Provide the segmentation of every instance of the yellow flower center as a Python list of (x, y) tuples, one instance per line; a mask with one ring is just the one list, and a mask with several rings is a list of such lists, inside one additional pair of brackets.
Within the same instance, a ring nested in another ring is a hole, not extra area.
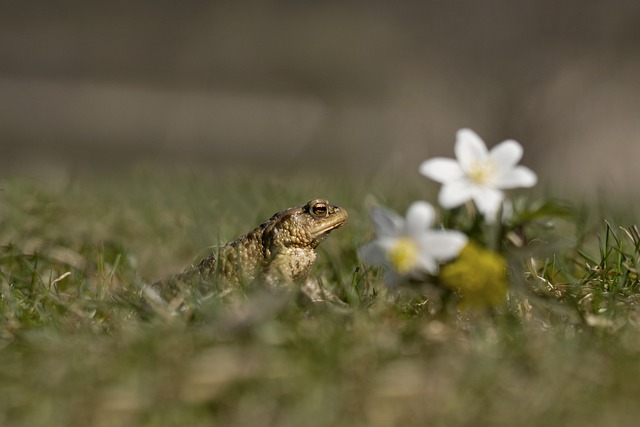
[(496, 173), (496, 169), (495, 165), (489, 159), (482, 161), (475, 161), (471, 164), (467, 174), (470, 179), (477, 184), (484, 185), (489, 184), (494, 178)]
[(407, 236), (396, 240), (395, 244), (387, 253), (387, 258), (391, 265), (401, 274), (405, 274), (412, 270), (416, 266), (419, 254), (419, 249), (415, 241)]
[(507, 263), (502, 255), (487, 250), (475, 244), (470, 242), (461, 252), (457, 260), (443, 267), (440, 277), (443, 284), (461, 294), (463, 306), (496, 306), (504, 301), (508, 288)]

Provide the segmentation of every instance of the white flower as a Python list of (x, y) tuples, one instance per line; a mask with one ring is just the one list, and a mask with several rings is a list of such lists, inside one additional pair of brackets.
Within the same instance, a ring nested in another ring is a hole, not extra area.
[(456, 257), (467, 242), (466, 234), (456, 231), (438, 230), (430, 229), (435, 219), (435, 209), (427, 202), (418, 201), (413, 203), (409, 208), (405, 219), (394, 212), (380, 207), (372, 208), (371, 217), (376, 231), (377, 239), (360, 248), (359, 255), (362, 260), (371, 264), (383, 265), (391, 269), (397, 277), (419, 277), (425, 273), (436, 275), (439, 270), (439, 262), (450, 260)]
[(523, 149), (519, 143), (513, 140), (507, 140), (495, 146), (489, 151), (483, 141), (476, 133), (469, 129), (462, 129), (457, 132), (455, 148), (456, 160), (444, 158), (435, 158), (423, 162), (420, 167), (420, 173), (444, 185), (439, 194), (439, 202), (445, 209), (460, 206), (471, 198), (487, 220), (494, 221), (504, 197), (503, 190), (524, 187), (533, 187), (537, 181), (537, 177), (535, 173), (526, 167), (516, 165), (522, 159)]

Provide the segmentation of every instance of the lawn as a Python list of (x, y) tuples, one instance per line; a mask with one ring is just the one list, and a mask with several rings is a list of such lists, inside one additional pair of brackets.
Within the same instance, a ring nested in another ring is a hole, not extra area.
[[(0, 195), (0, 426), (385, 426), (396, 425), (459, 426), (606, 426), (636, 425), (640, 415), (640, 318), (638, 314), (640, 237), (633, 225), (634, 205), (619, 209), (572, 200), (562, 203), (562, 210), (541, 211), (527, 223), (528, 246), (508, 253), (511, 287), (507, 301), (492, 309), (466, 310), (438, 306), (437, 297), (408, 288), (388, 292), (381, 269), (359, 263), (356, 250), (374, 237), (368, 209), (379, 203), (403, 213), (414, 199), (434, 200), (434, 187), (419, 179), (402, 182), (397, 178), (362, 180), (309, 174), (279, 175), (145, 168), (115, 174), (65, 175), (56, 179), (4, 178)], [(319, 247), (319, 258), (312, 273), (346, 302), (346, 306), (301, 307), (292, 297), (261, 292), (238, 293), (231, 298), (195, 293), (187, 300), (188, 314), (157, 312), (145, 305), (140, 295), (141, 286), (185, 269), (216, 247), (248, 231), (274, 213), (320, 196), (349, 210), (350, 220)], [(526, 193), (530, 206), (552, 197), (538, 192)]]

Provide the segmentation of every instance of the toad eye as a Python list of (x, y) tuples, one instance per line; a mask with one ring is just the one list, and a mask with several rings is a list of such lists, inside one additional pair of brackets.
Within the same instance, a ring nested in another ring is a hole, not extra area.
[(311, 212), (314, 217), (320, 217), (318, 218), (326, 217), (328, 213), (328, 209), (326, 204), (324, 203), (315, 203), (311, 208)]

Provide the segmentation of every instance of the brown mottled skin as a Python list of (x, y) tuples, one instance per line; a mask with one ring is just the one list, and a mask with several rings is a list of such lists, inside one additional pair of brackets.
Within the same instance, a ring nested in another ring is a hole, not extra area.
[[(296, 285), (300, 288), (317, 287), (317, 282), (310, 283), (307, 279), (310, 270), (316, 259), (316, 247), (327, 237), (330, 232), (339, 227), (347, 220), (348, 215), (346, 210), (323, 199), (313, 199), (302, 206), (291, 208), (278, 213), (250, 232), (228, 243), (219, 250), (178, 276), (174, 277), (171, 281), (212, 280), (222, 285), (248, 285), (253, 284), (265, 286), (272, 289)], [(153, 286), (166, 297), (166, 289), (162, 289), (163, 281)], [(302, 292), (317, 294), (317, 289), (307, 290)], [(315, 296), (309, 295), (310, 300), (320, 299)]]

